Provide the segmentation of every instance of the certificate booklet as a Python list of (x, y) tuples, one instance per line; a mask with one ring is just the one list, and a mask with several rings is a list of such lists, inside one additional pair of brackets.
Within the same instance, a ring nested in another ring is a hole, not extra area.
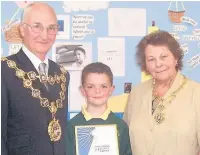
[(116, 125), (91, 125), (87, 126), (77, 126), (75, 127), (76, 141), (76, 155), (119, 155), (118, 140), (117, 132), (117, 128)]

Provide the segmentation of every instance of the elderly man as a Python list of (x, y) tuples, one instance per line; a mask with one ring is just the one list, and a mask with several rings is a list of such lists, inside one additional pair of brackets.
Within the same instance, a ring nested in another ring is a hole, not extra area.
[(1, 88), (2, 92), (1, 109), (2, 107), (1, 115), (2, 119), (1, 124), (2, 128), (2, 155), (66, 155), (65, 146), (65, 138), (64, 138), (66, 130), (67, 114), (68, 87), (69, 81), (69, 74), (66, 70), (47, 58), (46, 56), (48, 52), (55, 40), (58, 29), (56, 15), (52, 8), (46, 4), (37, 2), (30, 5), (24, 10), (20, 27), (21, 35), (23, 39), (23, 46), (18, 53), (2, 59), (1, 66), (2, 64)]

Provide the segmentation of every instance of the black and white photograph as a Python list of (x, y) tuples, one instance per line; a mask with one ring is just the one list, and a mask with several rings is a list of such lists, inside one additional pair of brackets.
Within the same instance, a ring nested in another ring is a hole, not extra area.
[(82, 70), (83, 68), (83, 67), (92, 62), (92, 44), (90, 43), (55, 43), (53, 47), (53, 52), (52, 59), (57, 63), (65, 67), (65, 69), (70, 70)]

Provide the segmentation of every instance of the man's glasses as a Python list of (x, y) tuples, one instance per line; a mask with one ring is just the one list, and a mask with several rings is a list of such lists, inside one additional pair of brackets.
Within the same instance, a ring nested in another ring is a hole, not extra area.
[[(35, 23), (31, 25), (28, 24), (24, 22), (22, 23), (30, 27), (32, 31), (36, 33), (40, 33), (44, 30), (44, 26), (43, 25), (39, 23)], [(59, 29), (59, 25), (51, 25), (47, 27), (47, 33), (51, 35), (56, 35), (57, 34)]]

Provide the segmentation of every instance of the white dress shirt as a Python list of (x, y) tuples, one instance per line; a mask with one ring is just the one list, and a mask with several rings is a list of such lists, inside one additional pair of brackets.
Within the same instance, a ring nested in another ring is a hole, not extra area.
[(46, 56), (44, 61), (42, 61), (35, 55), (33, 55), (35, 54), (29, 51), (31, 50), (28, 50), (23, 44), (22, 49), (26, 55), (30, 60), (38, 72), (39, 74), (39, 67), (40, 63), (45, 63), (46, 65), (45, 71), (48, 76), (48, 74), (49, 62)]

